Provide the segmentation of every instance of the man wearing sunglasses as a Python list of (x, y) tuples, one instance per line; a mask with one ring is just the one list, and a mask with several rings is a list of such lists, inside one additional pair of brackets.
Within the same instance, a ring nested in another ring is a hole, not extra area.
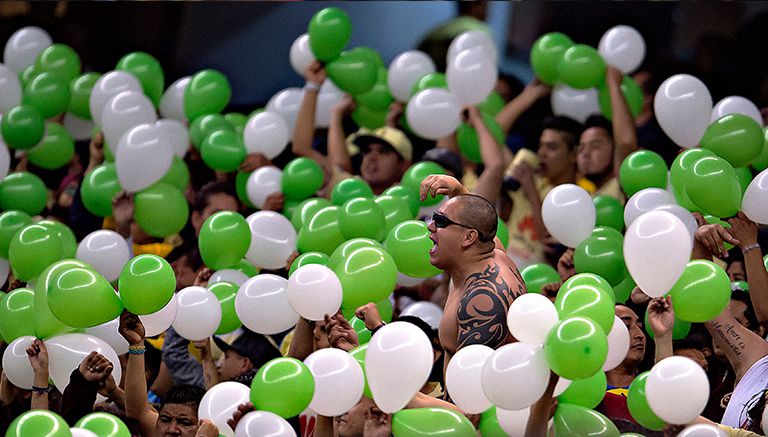
[(471, 194), (455, 178), (444, 175), (431, 175), (424, 180), (421, 186), (421, 198), (431, 195), (447, 195), (450, 199), (435, 212), (429, 225), (430, 237), (434, 244), (430, 252), (430, 262), (450, 276), (450, 288), (439, 330), (440, 341), (446, 352), (446, 366), (454, 353), (463, 347), (474, 344), (482, 344), (495, 349), (513, 340), (506, 323), (507, 312), (514, 299), (526, 292), (522, 278), (515, 264), (508, 256), (496, 236), (497, 214), (495, 207), (483, 197)]

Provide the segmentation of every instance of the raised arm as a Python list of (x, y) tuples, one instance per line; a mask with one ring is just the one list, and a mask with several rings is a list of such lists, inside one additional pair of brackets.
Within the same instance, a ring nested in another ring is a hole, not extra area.
[(550, 93), (551, 87), (542, 83), (536, 79), (525, 87), (521, 93), (505, 105), (503, 109), (496, 115), (495, 119), (506, 135), (519, 117), (533, 105), (537, 101)]
[(312, 148), (315, 131), (315, 115), (319, 90), (326, 77), (324, 66), (315, 60), (306, 70), (304, 75), (307, 84), (304, 89), (303, 97), (297, 117), (292, 142), (292, 151), (295, 155), (304, 156), (314, 159), (320, 166), (325, 168), (327, 164), (327, 160), (326, 156)]
[(205, 389), (208, 390), (215, 385), (219, 383), (219, 377), (217, 368), (212, 356), (210, 338), (203, 340), (193, 342), (194, 345), (200, 352), (203, 368), (204, 381)]
[(657, 363), (662, 360), (673, 355), (672, 335), (674, 324), (674, 312), (671, 301), (671, 296), (667, 296), (666, 298), (662, 297), (653, 299), (649, 304), (648, 309), (648, 317), (650, 328), (654, 334), (655, 350), (655, 362)]
[(622, 72), (612, 66), (608, 66), (606, 73), (606, 83), (609, 89), (611, 104), (613, 133), (615, 146), (614, 153), (614, 172), (617, 176), (623, 160), (630, 154), (638, 149), (635, 124), (625, 99), (621, 90), (621, 84), (623, 77)]
[(347, 150), (346, 141), (346, 136), (343, 127), (343, 119), (354, 109), (355, 103), (353, 99), (350, 95), (345, 95), (342, 101), (332, 109), (328, 131), (328, 156), (329, 164), (342, 169), (348, 172), (352, 172), (352, 168), (351, 159)]
[(303, 361), (305, 359), (312, 353), (314, 348), (313, 341), (314, 337), (313, 328), (309, 321), (308, 321), (302, 317), (299, 320), (293, 332), (287, 356)]
[(480, 152), (482, 159), (484, 169), (477, 182), (474, 192), (495, 204), (498, 198), (502, 183), (503, 175), (505, 169), (503, 156), (501, 151), (501, 147), (496, 141), (488, 129), (479, 110), (475, 107), (469, 107), (468, 110), (470, 123), (476, 130), (479, 141)]
[(735, 372), (737, 384), (753, 364), (768, 354), (768, 343), (762, 338), (739, 323), (727, 308), (716, 318), (704, 324), (719, 348), (723, 350)]
[(48, 399), (49, 383), (49, 363), (48, 354), (43, 341), (36, 338), (26, 351), (34, 374), (31, 404), (31, 409), (48, 409), (49, 403)]
[(746, 217), (743, 212), (739, 212), (737, 216), (728, 220), (732, 226), (729, 232), (738, 242), (739, 247), (743, 253), (744, 263), (749, 286), (749, 293), (756, 316), (759, 322), (763, 326), (768, 325), (768, 272), (764, 265), (760, 246), (757, 242), (757, 225)]
[(125, 403), (127, 417), (131, 418), (137, 421), (141, 430), (141, 435), (153, 435), (158, 416), (157, 412), (150, 408), (148, 401), (145, 371), (145, 364), (143, 350), (144, 346), (145, 332), (143, 325), (138, 316), (124, 311), (120, 318), (119, 332), (128, 343), (130, 348), (125, 378)]

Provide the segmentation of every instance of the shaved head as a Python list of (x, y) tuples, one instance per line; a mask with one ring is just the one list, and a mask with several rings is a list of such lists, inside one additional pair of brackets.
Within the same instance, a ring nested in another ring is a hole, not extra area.
[(457, 213), (458, 215), (457, 219), (462, 223), (477, 230), (478, 232), (480, 241), (485, 242), (491, 241), (495, 238), (498, 223), (497, 212), (494, 206), (487, 200), (480, 196), (472, 194), (462, 194), (450, 199), (458, 205)]

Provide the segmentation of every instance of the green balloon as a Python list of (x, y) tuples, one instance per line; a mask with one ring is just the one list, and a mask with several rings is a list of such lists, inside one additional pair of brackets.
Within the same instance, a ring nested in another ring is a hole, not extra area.
[(497, 227), (496, 236), (499, 240), (504, 248), (506, 249), (508, 245), (509, 241), (509, 231), (507, 226), (505, 222), (499, 218), (497, 220)]
[(764, 140), (762, 128), (755, 120), (746, 115), (735, 113), (726, 115), (709, 125), (700, 142), (701, 147), (710, 150), (727, 161), (734, 167), (741, 167), (747, 165), (760, 155), (764, 146)]
[(613, 325), (614, 317), (614, 302), (612, 290), (607, 292), (601, 287), (590, 285), (578, 285), (565, 289), (561, 289), (558, 293), (555, 303), (560, 319), (571, 316), (579, 316), (589, 318), (600, 326), (604, 332), (609, 332)]
[(76, 254), (77, 246), (76, 238), (72, 230), (67, 225), (55, 220), (47, 219), (36, 222), (37, 225), (43, 226), (58, 237), (62, 248), (62, 258), (74, 258)]
[(606, 68), (605, 61), (595, 48), (580, 43), (569, 48), (564, 52), (557, 65), (557, 69), (558, 79), (572, 88), (577, 89), (586, 89), (599, 86), (604, 83)]
[(306, 409), (312, 399), (315, 386), (313, 376), (305, 364), (293, 358), (284, 357), (273, 359), (261, 367), (254, 378), (251, 386), (250, 399), (256, 410), (268, 411), (285, 418), (294, 417)]
[(20, 231), (23, 228), (32, 223), (32, 219), (30, 215), (21, 211), (15, 211), (7, 211), (0, 214), (0, 257), (6, 259), (10, 258), (8, 253), (10, 244), (16, 233)]
[(98, 80), (101, 76), (101, 73), (85, 73), (72, 80), (69, 85), (70, 94), (70, 98), (68, 111), (81, 118), (87, 120), (91, 120), (92, 116), (90, 112), (90, 97), (93, 88)]
[(449, 435), (453, 437), (474, 437), (478, 434), (475, 428), (465, 415), (452, 410), (441, 408), (416, 408), (397, 411), (392, 417), (392, 433), (394, 437), (419, 437), (433, 435)]
[[(685, 321), (675, 317), (673, 327), (673, 332), (672, 336), (673, 340), (678, 340), (682, 339), (686, 337), (690, 331), (691, 326), (690, 322)], [(652, 340), (655, 336), (655, 335), (650, 327), (647, 308), (644, 317), (644, 323), (645, 331)]]
[(354, 95), (361, 94), (370, 91), (377, 82), (378, 76), (378, 67), (375, 60), (368, 51), (356, 48), (342, 52), (338, 58), (326, 64), (325, 69), (328, 76), (338, 88), (347, 93)]
[[(102, 324), (114, 319), (120, 315), (124, 308), (119, 297), (109, 282), (93, 269), (86, 267), (69, 267), (60, 272), (49, 282), (48, 295), (48, 305), (54, 316), (65, 324), (78, 328), (86, 328)], [(88, 305), (82, 305), (85, 301)]]
[(367, 378), (365, 370), (365, 360), (367, 352), (368, 344), (363, 344), (349, 351), (350, 355), (356, 360), (361, 367), (363, 371), (364, 381), (364, 388), (363, 395), (371, 399), (374, 397), (373, 396), (367, 382)]
[(40, 71), (36, 70), (35, 65), (33, 64), (23, 70), (23, 71), (20, 75), (20, 81), (23, 89), (29, 82), (31, 82), (37, 74), (40, 74)]
[(376, 302), (389, 296), (395, 288), (397, 276), (397, 267), (391, 256), (381, 248), (373, 247), (360, 247), (349, 254), (341, 265), (336, 266), (334, 270), (342, 284), (343, 292), (342, 306), (346, 308), (356, 308), (371, 302)]
[(34, 309), (34, 291), (26, 288), (18, 288), (1, 297), (0, 298), (0, 337), (4, 339), (6, 343), (10, 343), (16, 339), (23, 336), (34, 336), (34, 327), (33, 323)]
[(701, 209), (696, 206), (688, 196), (685, 186), (686, 175), (694, 164), (700, 159), (706, 156), (715, 156), (712, 152), (708, 150), (699, 148), (689, 148), (678, 155), (675, 159), (670, 169), (669, 179), (672, 190), (678, 204), (693, 212), (701, 212)]
[(346, 201), (340, 209), (339, 222), (341, 232), (345, 239), (358, 238), (370, 238), (377, 241), (381, 241), (386, 237), (385, 228), (385, 218), (384, 213), (372, 198), (356, 198)]
[(372, 130), (385, 126), (388, 113), (388, 109), (378, 110), (362, 105), (358, 105), (352, 112), (351, 117), (356, 124), (361, 127)]
[(112, 215), (112, 200), (117, 193), (121, 190), (117, 177), (115, 164), (106, 162), (94, 168), (86, 174), (81, 185), (81, 198), (86, 209), (91, 213), (97, 216), (106, 217)]
[(477, 105), (477, 107), (481, 112), (489, 114), (495, 116), (502, 110), (506, 103), (501, 95), (497, 91), (492, 91), (484, 101)]
[(630, 385), (627, 396), (627, 406), (632, 417), (637, 423), (646, 428), (656, 431), (661, 431), (666, 426), (665, 422), (656, 415), (649, 406), (646, 396), (645, 387), (649, 372), (647, 371), (637, 376)]
[(630, 197), (639, 191), (646, 188), (657, 188), (666, 189), (667, 185), (667, 178), (668, 170), (664, 160), (658, 153), (648, 150), (639, 150), (631, 154), (625, 158), (620, 167), (619, 180), (622, 188), (628, 197)]
[(189, 206), (183, 193), (177, 188), (166, 183), (159, 182), (135, 194), (134, 198), (135, 218), (136, 222), (148, 235), (161, 238), (177, 234), (183, 229), (189, 217)]
[(225, 120), (228, 122), (238, 135), (238, 136), (242, 136), (245, 127), (247, 123), (248, 119), (244, 114), (238, 113), (228, 113), (224, 115)]
[(190, 181), (190, 173), (187, 165), (182, 158), (174, 156), (170, 167), (168, 171), (159, 181), (167, 183), (183, 191), (185, 191), (189, 185)]
[(375, 202), (384, 214), (384, 218), (385, 222), (384, 227), (385, 235), (389, 234), (392, 229), (400, 223), (413, 218), (410, 208), (407, 202), (403, 197), (388, 195), (381, 195), (376, 197)]
[(38, 277), (34, 291), (35, 295), (33, 319), (35, 335), (39, 338), (47, 338), (74, 330), (74, 328), (65, 324), (55, 317), (51, 311), (48, 302), (47, 291), (49, 286), (60, 273), (72, 267), (78, 267), (91, 268), (87, 264), (75, 259), (66, 259), (57, 262), (45, 269)]
[(592, 198), (596, 211), (596, 226), (602, 226), (609, 227), (620, 232), (624, 229), (623, 206), (615, 197), (604, 195), (599, 195)]
[(333, 205), (341, 206), (349, 200), (360, 197), (369, 198), (373, 198), (374, 196), (371, 187), (362, 179), (358, 177), (351, 177), (338, 182), (332, 189), (330, 198)]
[(370, 47), (361, 46), (357, 48), (360, 51), (365, 53), (374, 60), (375, 64), (379, 71), (384, 70), (386, 73), (387, 67), (378, 51)]
[(68, 82), (72, 80), (80, 74), (81, 68), (81, 63), (79, 57), (75, 51), (67, 45), (61, 44), (54, 44), (44, 49), (37, 57), (35, 65), (35, 69), (40, 73), (48, 72), (57, 74), (61, 76)]
[(579, 243), (575, 249), (573, 256), (574, 265), (576, 273), (594, 273), (606, 279), (611, 286), (617, 285), (624, 279), (627, 274), (627, 269), (624, 262), (623, 251), (623, 241), (617, 241), (611, 238), (590, 236)]
[(222, 313), (221, 321), (215, 333), (217, 335), (223, 335), (234, 331), (242, 326), (242, 322), (238, 318), (235, 308), (235, 299), (239, 286), (229, 282), (221, 281), (208, 286), (209, 290), (215, 294), (221, 305)]
[(618, 437), (619, 432), (615, 425), (606, 417), (600, 413), (578, 405), (566, 404), (558, 404), (554, 417), (554, 434), (560, 436)]
[[(635, 118), (638, 116), (642, 109), (644, 101), (644, 97), (641, 87), (630, 77), (625, 75), (621, 81), (620, 88), (632, 117)], [(607, 119), (612, 120), (612, 112), (610, 95), (610, 91), (606, 85), (603, 85), (598, 88), (598, 101), (601, 112)]]
[(70, 104), (71, 95), (68, 81), (64, 77), (54, 73), (49, 73), (45, 72), (37, 75), (29, 83), (25, 85), (23, 96), (22, 103), (36, 108), (45, 119), (53, 117), (66, 111)]
[(356, 333), (358, 337), (358, 344), (361, 345), (368, 343), (372, 337), (372, 333), (365, 326), (365, 322), (353, 316), (349, 321), (352, 328)]
[(751, 171), (749, 167), (740, 167), (734, 169), (735, 172), (740, 185), (742, 196), (743, 196), (752, 180), (753, 176)]
[(377, 74), (377, 78), (376, 82), (372, 88), (364, 93), (359, 94), (355, 96), (355, 100), (358, 106), (363, 106), (372, 111), (381, 112), (388, 112), (390, 106), (394, 99), (389, 90), (387, 79), (387, 69), (384, 67), (379, 67)]
[(38, 167), (49, 170), (57, 169), (66, 166), (71, 160), (75, 152), (74, 140), (64, 126), (54, 123), (47, 123), (47, 134), (40, 143), (28, 150), (27, 157), (30, 163)]
[(619, 244), (623, 244), (624, 238), (621, 232), (611, 227), (603, 226), (596, 226), (592, 232), (591, 237), (606, 238), (611, 239), (618, 242)]
[(424, 278), (434, 276), (442, 272), (430, 263), (430, 250), (434, 246), (433, 242), (429, 237), (430, 233), (424, 221), (410, 220), (401, 223), (391, 230), (386, 239), (385, 246), (387, 251), (395, 261), (399, 272), (408, 276), (418, 278)]
[(96, 412), (87, 415), (78, 420), (74, 427), (85, 429), (91, 431), (99, 437), (131, 437), (131, 433), (125, 423), (117, 417), (111, 414), (103, 412)]
[[(460, 152), (465, 157), (471, 161), (477, 163), (482, 163), (482, 159), (480, 151), (480, 145), (476, 129), (467, 123), (462, 123), (456, 131), (456, 138)], [(503, 145), (505, 141), (504, 131), (495, 120), (494, 116), (488, 113), (481, 113), (485, 125), (493, 136), (498, 145)]]
[[(424, 161), (412, 165), (404, 174), (401, 181), (401, 185), (416, 193), (420, 193), (420, 187), (421, 183), (427, 176), (435, 174), (440, 175), (446, 174), (446, 171), (437, 163), (430, 161)], [(428, 195), (426, 199), (420, 204), (423, 206), (429, 206), (437, 204), (443, 199), (444, 195), (439, 195), (435, 197)]]
[(324, 172), (318, 163), (312, 159), (305, 157), (300, 157), (294, 159), (284, 167), (281, 179), (281, 190), (288, 199), (302, 200), (312, 196), (322, 188)]
[(353, 252), (360, 248), (371, 247), (380, 249), (384, 247), (377, 241), (367, 238), (354, 238), (344, 242), (335, 249), (328, 260), (327, 266), (333, 270), (334, 270), (341, 266)]
[(31, 148), (41, 141), (45, 133), (44, 117), (38, 109), (30, 105), (16, 106), (3, 115), (1, 128), (2, 132), (2, 138), (9, 148), (23, 150)]
[(528, 265), (520, 272), (526, 287), (527, 292), (540, 294), (544, 285), (552, 283), (561, 283), (561, 277), (557, 271), (548, 264), (542, 263)]
[(193, 120), (203, 115), (221, 112), (229, 103), (231, 95), (231, 87), (226, 77), (221, 73), (215, 70), (207, 69), (199, 72), (194, 75), (185, 89), (184, 96), (184, 106), (185, 114), (189, 120)]
[(318, 210), (309, 220), (304, 222), (298, 233), (297, 242), (298, 251), (303, 252), (316, 251), (330, 255), (345, 240), (340, 231), (339, 218), (340, 213), (338, 206), (326, 206)]
[(27, 437), (31, 436), (52, 437), (71, 437), (72, 435), (69, 426), (62, 417), (57, 414), (47, 410), (36, 409), (28, 411), (15, 418), (10, 425), (5, 435), (7, 437)]
[(670, 291), (675, 315), (678, 319), (690, 322), (705, 322), (713, 319), (722, 313), (730, 301), (731, 291), (729, 276), (721, 267), (710, 261), (704, 260), (694, 260), (689, 262), (682, 274)]
[(423, 90), (433, 88), (438, 88), (447, 89), (448, 85), (445, 74), (437, 72), (433, 72), (435, 73), (430, 73), (420, 78), (413, 86), (411, 90), (411, 97)]
[(415, 217), (418, 213), (421, 206), (421, 203), (419, 199), (419, 191), (414, 191), (401, 185), (395, 185), (383, 191), (382, 195), (389, 195), (403, 198), (408, 204), (411, 214), (411, 218)]
[(508, 437), (508, 434), (503, 430), (499, 424), (496, 411), (496, 407), (493, 406), (481, 414), (479, 426), (480, 435), (483, 437)]
[(123, 304), (129, 312), (140, 315), (149, 314), (156, 312), (163, 308), (172, 298), (176, 288), (176, 277), (173, 269), (167, 261), (157, 255), (143, 254), (132, 258), (122, 269), (118, 282), (118, 287)]
[(145, 95), (147, 95), (155, 106), (159, 106), (160, 101), (164, 88), (164, 74), (161, 66), (158, 60), (148, 53), (142, 52), (133, 52), (122, 57), (117, 64), (116, 70), (121, 70), (129, 72), (137, 78), (141, 84)]
[(559, 404), (565, 404), (578, 405), (590, 409), (594, 408), (601, 403), (605, 395), (607, 388), (607, 381), (605, 372), (601, 370), (592, 376), (581, 380), (572, 381), (564, 392), (557, 397)]
[(296, 269), (306, 265), (313, 264), (327, 265), (329, 261), (329, 256), (323, 253), (317, 252), (309, 252), (299, 255), (293, 262), (289, 270), (289, 277), (294, 273)]
[(751, 165), (755, 170), (760, 171), (765, 170), (768, 166), (768, 126), (763, 129), (763, 145), (760, 154), (752, 161)]
[(221, 130), (234, 130), (229, 122), (220, 114), (207, 114), (196, 118), (190, 123), (189, 132), (190, 141), (196, 149), (200, 149), (205, 138), (213, 132)]
[[(552, 371), (565, 379), (576, 380), (587, 378), (601, 370), (607, 356), (607, 340), (605, 332), (601, 326), (590, 318), (579, 316), (564, 317), (552, 328), (547, 337), (544, 346), (545, 355)], [(611, 327), (613, 322), (611, 318)]]
[(299, 205), (297, 205), (291, 218), (291, 221), (294, 227), (297, 231), (301, 229), (304, 224), (309, 222), (309, 221), (319, 210), (331, 205), (329, 200), (322, 198), (315, 198), (317, 197), (303, 200)]
[(622, 304), (626, 302), (630, 297), (632, 292), (636, 285), (630, 274), (627, 274), (625, 278), (618, 284), (613, 287), (614, 295), (616, 304)]
[(225, 172), (231, 172), (236, 171), (248, 154), (241, 137), (232, 129), (222, 129), (210, 133), (203, 141), (200, 149), (202, 158), (206, 165), (214, 170)]
[[(393, 306), (391, 301), (389, 297), (388, 297), (375, 303), (375, 305), (382, 319), (386, 323), (391, 322), (393, 315)], [(352, 320), (355, 316), (356, 308), (342, 308), (342, 314), (346, 320)]]
[(238, 171), (236, 175), (235, 183), (236, 193), (239, 200), (245, 205), (249, 208), (255, 208), (248, 198), (247, 193), (247, 181), (249, 177), (252, 172), (246, 172)]
[(560, 60), (565, 52), (570, 48), (574, 46), (574, 42), (567, 36), (558, 32), (551, 32), (543, 35), (536, 40), (531, 48), (530, 59), (531, 66), (537, 78), (544, 83), (551, 85), (558, 81), (558, 72), (557, 68)]
[(230, 268), (241, 272), (245, 274), (249, 277), (255, 276), (259, 273), (259, 269), (246, 260), (244, 259), (240, 261), (235, 265), (228, 268)]
[(241, 215), (233, 211), (220, 211), (210, 216), (203, 224), (200, 230), (198, 241), (201, 257), (206, 266), (214, 270), (224, 269), (235, 264), (245, 256), (251, 243), (251, 234), (249, 225)]
[(19, 279), (26, 282), (36, 277), (47, 267), (62, 258), (62, 245), (58, 235), (47, 227), (37, 224), (30, 224), (25, 227), (15, 234), (10, 243), (9, 250), (9, 259), (14, 276)]
[(582, 274), (577, 274), (564, 281), (561, 287), (561, 290), (565, 289), (565, 290), (582, 285), (589, 285), (598, 287), (607, 292), (611, 289), (610, 284), (603, 278), (598, 275), (590, 273), (580, 273)]
[(25, 212), (30, 215), (35, 215), (41, 212), (45, 207), (47, 199), (47, 190), (44, 184), (40, 178), (32, 173), (24, 172), (20, 172), (7, 175), (0, 184), (0, 209), (6, 210), (19, 210)]
[(690, 200), (704, 212), (719, 217), (733, 217), (741, 208), (741, 189), (733, 167), (725, 160), (716, 156), (708, 156), (700, 159), (694, 163), (685, 176), (685, 187)]
[(332, 7), (319, 10), (312, 18), (308, 26), (309, 43), (314, 56), (319, 60), (323, 62), (331, 61), (338, 57), (351, 37), (351, 23), (349, 18), (343, 10)]

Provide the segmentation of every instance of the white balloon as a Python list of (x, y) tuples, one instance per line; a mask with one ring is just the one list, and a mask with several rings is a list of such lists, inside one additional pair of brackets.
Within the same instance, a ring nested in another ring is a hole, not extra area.
[(643, 214), (664, 205), (677, 204), (673, 194), (663, 189), (657, 188), (647, 188), (639, 191), (630, 197), (627, 202), (624, 209), (624, 221), (627, 228), (639, 217)]
[(296, 437), (296, 433), (288, 422), (281, 417), (273, 413), (265, 411), (254, 411), (245, 415), (238, 423), (235, 432), (235, 437)]
[(166, 331), (172, 324), (176, 317), (178, 306), (176, 293), (174, 294), (169, 302), (161, 309), (154, 313), (138, 316), (144, 326), (146, 337), (152, 337), (160, 334)]
[(317, 99), (315, 118), (315, 125), (321, 128), (325, 128), (329, 126), (333, 107), (339, 104), (342, 100), (345, 94), (335, 86), (331, 80), (325, 80), (320, 89)]
[[(10, 269), (10, 264), (8, 260), (0, 257), (0, 287), (4, 287), (9, 277)], [(32, 281), (28, 281), (28, 288), (33, 289), (35, 288), (31, 285), (30, 285)]]
[(744, 195), (742, 202), (742, 210), (749, 219), (757, 223), (764, 224), (768, 224), (768, 168), (759, 173), (750, 183)]
[(642, 64), (645, 56), (646, 47), (645, 42), (642, 36), (635, 28), (625, 25), (617, 25), (608, 30), (601, 38), (598, 47), (598, 51), (606, 63), (614, 66), (626, 74), (633, 72)]
[(266, 111), (275, 113), (281, 117), (285, 122), (289, 133), (288, 137), (292, 138), (296, 120), (303, 96), (303, 91), (301, 88), (294, 87), (287, 88), (275, 94), (268, 102), (266, 106)]
[(89, 98), (89, 107), (93, 122), (98, 125), (102, 125), (102, 114), (104, 107), (111, 97), (126, 91), (133, 91), (142, 92), (142, 88), (140, 83), (136, 77), (129, 73), (124, 71), (110, 71), (99, 78), (94, 85)]
[(191, 80), (191, 76), (185, 76), (172, 83), (166, 90), (162, 96), (160, 101), (159, 110), (160, 114), (165, 118), (174, 119), (181, 122), (186, 122), (187, 120), (186, 114), (184, 110), (184, 94), (187, 86)]
[(113, 364), (112, 376), (117, 384), (121, 380), (122, 372), (120, 362), (116, 353), (105, 341), (91, 335), (78, 333), (71, 333), (50, 338), (44, 341), (49, 357), (49, 371), (51, 379), (58, 390), (63, 393), (69, 382), (72, 371), (79, 367), (84, 358), (93, 351), (101, 354)]
[(603, 366), (603, 371), (608, 371), (613, 369), (623, 362), (629, 350), (630, 342), (630, 338), (628, 330), (624, 322), (618, 317), (614, 315), (614, 320), (613, 325), (607, 336), (608, 344), (608, 352), (606, 360)]
[(667, 204), (656, 207), (652, 210), (657, 210), (666, 211), (673, 214), (681, 220), (688, 230), (691, 237), (691, 241), (693, 241), (695, 232), (698, 228), (698, 223), (692, 213), (688, 210), (679, 205), (675, 204)]
[(3, 140), (0, 134), (0, 180), (2, 180), (8, 173), (10, 169), (10, 154), (9, 150), (7, 146)]
[(326, 315), (334, 315), (341, 307), (342, 297), (342, 286), (334, 271), (324, 265), (314, 264), (309, 264), (298, 268), (290, 277), (287, 283), (287, 294), (289, 302), (295, 311), (305, 319), (314, 321), (323, 320)]
[(763, 126), (763, 118), (760, 111), (755, 104), (746, 98), (741, 96), (728, 96), (719, 101), (714, 107), (711, 115), (710, 122), (713, 122), (723, 117), (723, 116), (736, 113), (748, 116), (756, 121), (761, 126)]
[(415, 325), (405, 322), (393, 322), (379, 329), (373, 336), (368, 345), (365, 362), (365, 370), (369, 387), (376, 405), (385, 413), (393, 413), (403, 408), (427, 381), (433, 365), (433, 353), (430, 341), (424, 332)]
[(227, 422), (240, 405), (249, 401), (250, 389), (247, 385), (237, 382), (231, 381), (227, 381), (216, 384), (207, 391), (200, 402), (198, 410), (198, 418), (211, 420), (218, 428), (219, 433), (229, 437), (235, 436), (235, 432), (229, 426)]
[(689, 423), (697, 417), (703, 410), (707, 403), (709, 395), (709, 382), (703, 369), (694, 361), (688, 358), (680, 356), (673, 356), (664, 359), (653, 366), (646, 380), (646, 398), (651, 409), (659, 418), (670, 424), (676, 424), (680, 425)]
[(13, 33), (6, 43), (4, 50), (4, 54), (3, 63), (20, 74), (28, 67), (34, 64), (38, 56), (44, 49), (53, 44), (52, 38), (46, 31), (38, 27), (32, 26), (28, 26), (20, 29)]
[(271, 274), (261, 274), (247, 280), (238, 290), (235, 300), (235, 309), (239, 319), (247, 328), (257, 333), (269, 335), (283, 332), (295, 326), (300, 317), (293, 309), (289, 303), (286, 290), (287, 280), (279, 276)]
[(479, 414), (490, 408), (492, 404), (483, 391), (481, 382), (483, 367), (494, 351), (491, 347), (476, 344), (463, 347), (452, 357), (447, 367), (445, 376), (446, 388), (453, 402), (466, 413), (473, 414)]
[(14, 386), (27, 390), (31, 390), (34, 380), (34, 372), (29, 360), (26, 350), (35, 340), (35, 336), (22, 336), (11, 342), (6, 348), (2, 357), (2, 366), (3, 372), (8, 379)]
[(268, 269), (277, 269), (285, 266), (287, 260), (296, 249), (297, 234), (290, 221), (283, 215), (273, 211), (260, 211), (250, 215), (247, 219), (251, 232), (251, 243), (245, 257), (248, 261), (258, 267)]
[(550, 372), (542, 346), (523, 343), (511, 343), (496, 350), (486, 363), (482, 372), (482, 389), (491, 402), (501, 408), (511, 410), (517, 410), (525, 408), (531, 405), (543, 395), (549, 382)]
[(449, 90), (452, 91), (462, 106), (474, 105), (483, 101), (495, 87), (498, 75), (497, 66), (481, 47), (461, 51), (452, 62), (447, 65), (446, 78)]
[(192, 341), (203, 340), (213, 335), (221, 322), (222, 312), (221, 306), (214, 293), (203, 287), (197, 286), (191, 286), (183, 289), (177, 293), (177, 311), (175, 319), (172, 324), (175, 331), (182, 337)]
[(126, 192), (133, 193), (148, 187), (161, 179), (169, 170), (173, 160), (174, 152), (170, 144), (166, 139), (161, 129), (154, 124), (139, 124), (127, 130), (118, 143), (115, 158), (115, 164), (117, 176), (120, 185)]
[(555, 386), (553, 393), (553, 397), (556, 397), (563, 393), (570, 385), (572, 381), (562, 377), (559, 377), (558, 381)]
[(417, 50), (410, 50), (402, 53), (393, 59), (388, 68), (387, 83), (393, 97), (400, 102), (407, 102), (410, 97), (413, 85), (424, 76), (436, 71), (435, 65), (430, 57), (426, 54)]
[(552, 189), (545, 197), (542, 203), (542, 218), (547, 229), (553, 237), (568, 247), (574, 248), (584, 239), (590, 236), (596, 222), (596, 211), (590, 195), (582, 188), (573, 184), (561, 184)]
[(563, 84), (556, 84), (552, 90), (550, 99), (552, 110), (555, 115), (568, 117), (582, 123), (586, 121), (589, 116), (601, 113), (598, 101), (598, 93), (596, 88), (592, 88), (580, 90), (575, 89)]
[(116, 232), (109, 230), (97, 230), (87, 235), (79, 244), (76, 253), (76, 258), (81, 260), (92, 266), (95, 270), (104, 276), (107, 281), (112, 282), (119, 278), (121, 270), (130, 259), (131, 255), (131, 249), (124, 238)]
[(93, 336), (105, 341), (119, 355), (127, 353), (129, 349), (129, 344), (118, 331), (119, 325), (119, 317), (106, 323), (85, 329), (85, 333)]
[(526, 408), (518, 410), (507, 410), (497, 407), (496, 412), (497, 421), (502, 429), (510, 436), (520, 436), (524, 435), (530, 413), (530, 408)]
[(70, 428), (70, 430), (72, 437), (98, 437), (98, 435), (91, 431), (83, 428)]
[(427, 278), (416, 278), (408, 276), (398, 272), (397, 277), (397, 285), (403, 287), (413, 287), (423, 282)]
[(69, 112), (67, 112), (64, 117), (63, 124), (75, 141), (84, 141), (90, 139), (93, 132), (94, 126), (94, 121), (81, 118)]
[(219, 282), (229, 282), (241, 286), (249, 277), (245, 274), (237, 270), (231, 269), (222, 269), (213, 273), (211, 277), (208, 282), (209, 285)]
[(677, 437), (726, 437), (726, 434), (717, 427), (712, 425), (706, 424), (696, 424), (686, 427), (684, 430), (677, 434)]
[(165, 142), (167, 142), (171, 147), (175, 156), (180, 158), (184, 158), (189, 149), (189, 145), (190, 143), (188, 129), (180, 121), (169, 118), (156, 121), (155, 126), (160, 129), (160, 130)]
[(436, 88), (429, 88), (421, 91), (411, 98), (406, 107), (406, 117), (409, 125), (416, 134), (426, 139), (436, 140), (447, 136), (455, 132), (461, 121), (461, 109), (460, 104), (456, 96), (448, 90)]
[(125, 91), (110, 98), (104, 106), (102, 112), (101, 123), (104, 135), (104, 139), (112, 152), (116, 153), (120, 140), (131, 128), (143, 124), (153, 124), (157, 121), (157, 117), (151, 101), (145, 95), (138, 91)]
[(408, 305), (400, 314), (400, 316), (414, 316), (426, 322), (433, 329), (438, 329), (443, 315), (443, 311), (441, 307), (431, 302), (421, 301)]
[(6, 65), (0, 64), (0, 113), (4, 113), (21, 104), (22, 89), (18, 73)]
[(247, 195), (252, 204), (261, 209), (264, 203), (269, 195), (281, 192), (281, 182), (282, 172), (279, 168), (272, 166), (266, 166), (259, 168), (251, 173), (246, 182), (246, 189)]
[(705, 84), (692, 75), (679, 74), (665, 80), (656, 92), (654, 106), (656, 117), (663, 130), (672, 141), (682, 147), (695, 147), (701, 139), (709, 124), (712, 110), (712, 98)]
[(304, 33), (294, 40), (290, 48), (289, 53), (290, 64), (294, 70), (299, 76), (304, 77), (305, 71), (315, 59), (310, 47), (308, 34)]
[(448, 65), (463, 51), (478, 48), (496, 65), (498, 58), (498, 52), (492, 39), (488, 32), (477, 30), (470, 30), (462, 33), (455, 37), (449, 46), (446, 59)]
[(644, 293), (652, 297), (661, 297), (669, 291), (683, 272), (690, 258), (692, 244), (687, 228), (677, 217), (667, 211), (652, 211), (642, 215), (634, 221), (625, 234), (623, 249), (626, 265), (633, 279)]
[(309, 355), (304, 361), (312, 374), (315, 385), (314, 393), (308, 408), (323, 416), (331, 417), (344, 414), (354, 407), (359, 402), (363, 392), (365, 381), (362, 368), (356, 360), (348, 353), (339, 349), (328, 348), (318, 350)]
[(259, 153), (265, 156), (269, 159), (273, 159), (282, 153), (286, 146), (290, 138), (290, 132), (285, 120), (279, 114), (269, 111), (265, 111), (252, 116), (248, 121), (244, 129), (244, 143), (248, 153)]
[(547, 298), (541, 294), (529, 293), (521, 296), (515, 299), (509, 309), (507, 316), (507, 324), (512, 335), (518, 340), (525, 343), (536, 344), (543, 344), (549, 332), (559, 319), (557, 310), (552, 302)]

